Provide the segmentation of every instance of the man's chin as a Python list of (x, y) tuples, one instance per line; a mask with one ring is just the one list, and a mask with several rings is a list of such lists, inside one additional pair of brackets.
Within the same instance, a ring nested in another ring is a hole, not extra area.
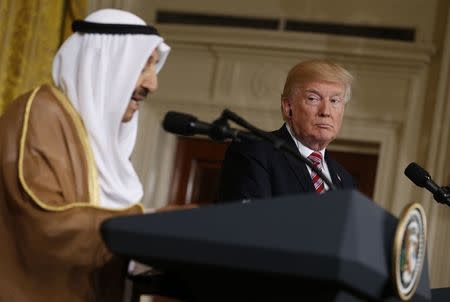
[(325, 147), (335, 139), (335, 136), (328, 133), (327, 134), (327, 135), (322, 134), (320, 135), (315, 136), (312, 140), (318, 145), (322, 146), (326, 146)]

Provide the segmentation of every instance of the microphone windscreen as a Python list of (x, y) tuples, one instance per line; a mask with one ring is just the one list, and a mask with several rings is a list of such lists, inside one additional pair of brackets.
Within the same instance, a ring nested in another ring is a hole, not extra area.
[(430, 176), (426, 170), (425, 170), (420, 166), (414, 162), (411, 162), (407, 167), (404, 172), (407, 177), (415, 184), (420, 187), (424, 187), (426, 184), (427, 180), (429, 180)]
[(194, 134), (194, 130), (191, 123), (194, 123), (198, 120), (193, 116), (188, 114), (171, 111), (166, 113), (163, 122), (163, 129), (171, 133), (182, 135), (189, 136)]

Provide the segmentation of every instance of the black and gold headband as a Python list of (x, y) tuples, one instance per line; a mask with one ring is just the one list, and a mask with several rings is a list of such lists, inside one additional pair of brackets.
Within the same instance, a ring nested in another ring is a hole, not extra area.
[(99, 23), (89, 22), (81, 20), (75, 20), (72, 24), (72, 28), (73, 32), (87, 33), (110, 34), (135, 34), (156, 35), (160, 36), (156, 28), (150, 25), (142, 25), (120, 24), (113, 24)]

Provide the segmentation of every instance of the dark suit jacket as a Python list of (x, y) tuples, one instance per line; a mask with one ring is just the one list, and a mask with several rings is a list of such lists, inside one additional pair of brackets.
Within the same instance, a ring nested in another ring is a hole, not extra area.
[[(305, 164), (286, 152), (276, 149), (271, 143), (264, 141), (259, 141), (255, 142), (233, 142), (229, 147), (226, 153), (222, 168), (218, 199), (219, 202), (247, 199), (264, 198), (268, 198), (282, 195), (303, 193), (308, 192), (315, 192), (311, 177)], [(333, 184), (339, 189), (355, 187), (352, 176), (340, 165), (329, 156), (326, 151), (325, 159), (328, 166)], [(288, 145), (297, 150), (297, 148), (285, 125), (278, 130), (271, 132), (271, 134), (286, 141)]]

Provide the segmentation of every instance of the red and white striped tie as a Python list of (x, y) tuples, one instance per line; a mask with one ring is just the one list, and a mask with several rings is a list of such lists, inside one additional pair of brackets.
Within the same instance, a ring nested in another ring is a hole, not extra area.
[[(324, 192), (325, 189), (323, 180), (321, 179), (317, 173), (312, 170), (311, 173), (312, 180), (315, 188), (316, 192), (320, 194)], [(320, 152), (316, 151), (312, 152), (308, 157), (318, 169), (322, 170), (323, 169), (322, 164), (322, 156)]]

